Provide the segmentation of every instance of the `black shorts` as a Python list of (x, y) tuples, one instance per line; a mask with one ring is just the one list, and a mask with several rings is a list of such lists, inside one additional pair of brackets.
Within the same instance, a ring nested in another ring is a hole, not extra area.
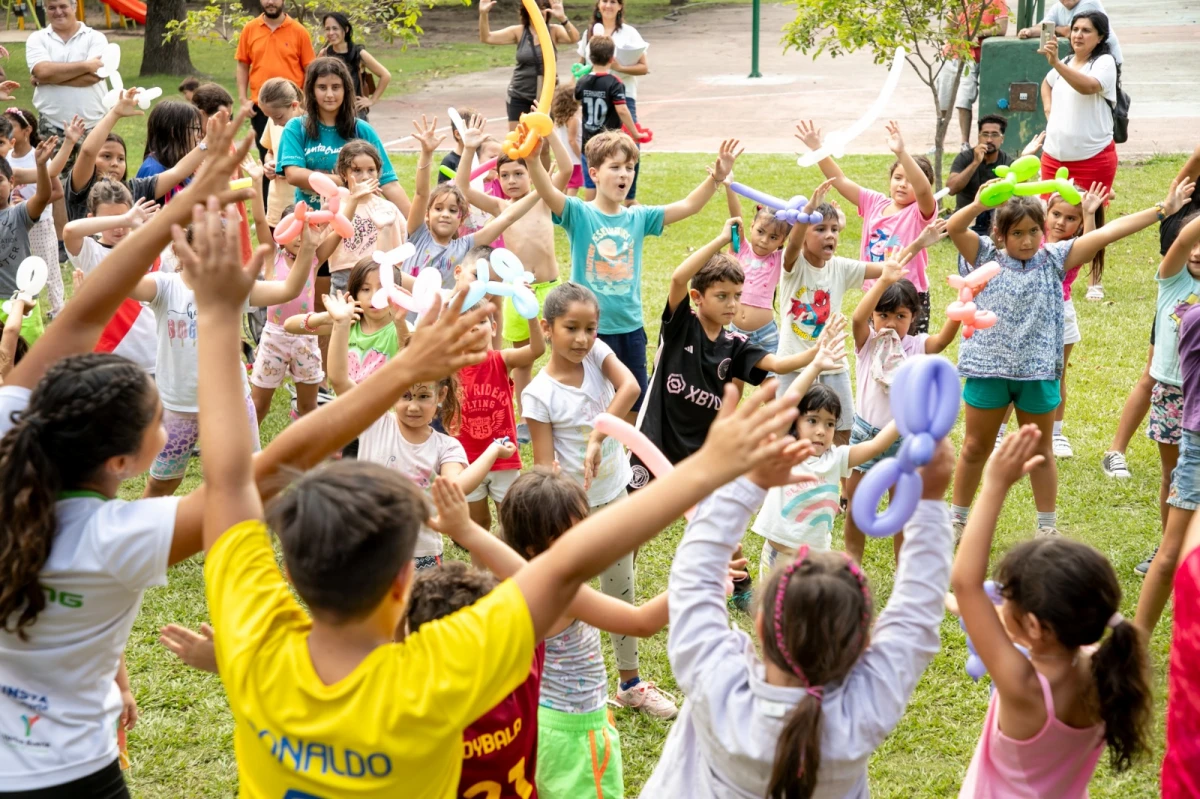
[(646, 364), (647, 336), (643, 326), (633, 331), (616, 334), (599, 334), (599, 339), (609, 346), (617, 357), (633, 374), (639, 386), (640, 393), (631, 410), (636, 411), (640, 410), (648, 388), (648, 374)]
[(514, 123), (519, 121), (522, 114), (529, 113), (537, 103), (536, 98), (516, 98), (509, 96), (506, 100), (506, 106), (508, 121)]
[(121, 771), (119, 761), (113, 761), (110, 765), (92, 774), (64, 784), (46, 788), (13, 792), (0, 792), (0, 796), (9, 799), (130, 799), (131, 795), (127, 787)]
[(316, 275), (317, 277), (321, 277), (330, 278), (331, 274), (329, 266), (328, 261), (326, 261), (319, 265)]

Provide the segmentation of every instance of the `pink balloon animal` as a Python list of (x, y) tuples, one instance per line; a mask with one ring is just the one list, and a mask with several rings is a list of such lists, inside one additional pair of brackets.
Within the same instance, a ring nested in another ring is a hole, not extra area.
[(978, 268), (965, 277), (954, 275), (947, 276), (950, 286), (958, 290), (958, 299), (948, 306), (946, 312), (947, 318), (961, 322), (963, 327), (963, 338), (970, 339), (976, 330), (986, 329), (995, 325), (999, 318), (991, 311), (978, 309), (974, 300), (987, 283), (1001, 271), (1001, 267), (994, 260)]
[(338, 186), (326, 174), (314, 172), (309, 177), (310, 187), (323, 198), (322, 210), (313, 211), (302, 201), (297, 203), (294, 212), (282, 218), (276, 229), (274, 238), (278, 244), (287, 244), (299, 235), (305, 224), (316, 226), (330, 224), (334, 231), (344, 239), (352, 238), (354, 230), (351, 221), (339, 212), (341, 203), (349, 193), (348, 189)]

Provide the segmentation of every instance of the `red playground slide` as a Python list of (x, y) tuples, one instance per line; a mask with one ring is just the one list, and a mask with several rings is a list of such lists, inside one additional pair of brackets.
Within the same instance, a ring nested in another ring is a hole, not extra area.
[(146, 7), (145, 3), (134, 0), (102, 0), (100, 1), (109, 6), (112, 10), (125, 17), (132, 20), (141, 25), (145, 25), (146, 21)]

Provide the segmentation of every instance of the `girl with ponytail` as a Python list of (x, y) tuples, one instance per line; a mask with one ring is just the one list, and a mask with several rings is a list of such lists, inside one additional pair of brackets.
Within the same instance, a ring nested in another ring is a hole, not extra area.
[[(981, 736), (959, 797), (1052, 796), (1067, 799), (1087, 796), (1087, 786), (1107, 743), (1113, 770), (1122, 772), (1147, 751), (1151, 704), (1146, 645), (1140, 630), (1120, 614), (1121, 590), (1112, 566), (1103, 555), (1086, 544), (1051, 535), (1018, 544), (1004, 558), (995, 573), (1003, 603), (999, 614), (983, 587), (996, 522), (1009, 488), (1040, 463), (1038, 426), (1027, 425), (1006, 440), (989, 460), (981, 494), (966, 528), (954, 566), (951, 586), (968, 633), (995, 686)], [(1028, 658), (1013, 645), (1015, 641), (1029, 650)]]
[(678, 683), (689, 697), (671, 730), (658, 764), (641, 796), (684, 796), (695, 799), (736, 796), (781, 799), (868, 796), (867, 766), (870, 756), (897, 724), (921, 674), (938, 651), (943, 595), (948, 584), (953, 534), (945, 496), (954, 461), (953, 449), (946, 441), (923, 473), (923, 498), (906, 527), (895, 585), (886, 608), (872, 628), (873, 600), (865, 575), (854, 561), (842, 553), (800, 550), (792, 563), (780, 559), (771, 575), (760, 575), (762, 589), (754, 627), (761, 644), (761, 659), (750, 636), (730, 626), (724, 587), (729, 563), (752, 514), (761, 506), (768, 488), (798, 482), (790, 468), (812, 454), (812, 446), (802, 439), (790, 451), (791, 461), (770, 464), (719, 490), (699, 505), (673, 561), (669, 584), (669, 659)]

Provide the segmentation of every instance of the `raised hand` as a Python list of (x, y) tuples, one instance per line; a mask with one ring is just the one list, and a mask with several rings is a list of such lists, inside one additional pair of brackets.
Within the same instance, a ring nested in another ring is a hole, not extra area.
[(804, 211), (811, 214), (818, 207), (825, 202), (829, 192), (837, 178), (830, 178), (825, 180), (814, 189), (812, 195), (805, 207)]
[(271, 245), (262, 245), (256, 249), (248, 265), (241, 262), (239, 217), (233, 205), (222, 209), (216, 197), (210, 195), (206, 206), (195, 205), (193, 209), (193, 244), (189, 244), (182, 228), (177, 225), (172, 227), (175, 249), (181, 269), (194, 292), (198, 309), (226, 310), (239, 314), (260, 273), (264, 260), (272, 250)]
[(765, 489), (805, 482), (816, 482), (811, 474), (795, 471), (795, 467), (801, 464), (808, 458), (815, 454), (812, 444), (807, 440), (794, 440), (788, 445), (761, 463), (747, 475), (748, 479)]
[(145, 112), (138, 107), (137, 102), (137, 95), (142, 90), (136, 87), (132, 87), (121, 92), (118, 100), (111, 111), (119, 118), (124, 118), (138, 116), (143, 116)]
[(916, 243), (922, 250), (938, 243), (948, 235), (947, 226), (947, 220), (939, 217), (934, 219), (929, 225), (927, 225), (918, 238)]
[(1022, 156), (1033, 155), (1037, 153), (1042, 148), (1046, 135), (1046, 131), (1041, 131), (1026, 145), (1021, 154)]
[(1167, 195), (1163, 202), (1163, 211), (1168, 216), (1175, 214), (1186, 204), (1192, 195), (1196, 186), (1196, 181), (1186, 178), (1182, 181), (1173, 180)]
[(38, 167), (44, 166), (50, 161), (54, 154), (58, 141), (58, 136), (51, 136), (37, 144), (35, 151), (35, 162)]
[(716, 182), (721, 183), (732, 171), (735, 160), (745, 151), (741, 148), (739, 140), (733, 139), (725, 139), (720, 146), (718, 157), (713, 167), (712, 176)]
[(820, 149), (822, 145), (821, 129), (816, 127), (812, 120), (802, 120), (796, 127), (797, 131), (796, 138), (812, 151)]
[(255, 181), (254, 185), (258, 186), (266, 171), (265, 166), (257, 162), (252, 156), (248, 156), (241, 164), (242, 170)]
[(1109, 189), (1107, 189), (1102, 183), (1094, 182), (1083, 196), (1081, 207), (1085, 214), (1094, 214), (1104, 203), (1112, 201), (1117, 196)]
[(18, 82), (11, 80), (4, 80), (0, 82), (0, 100), (7, 101), (11, 101), (15, 98), (11, 94), (22, 86)]
[(430, 155), (434, 152), (444, 139), (444, 135), (440, 136), (436, 134), (437, 122), (437, 116), (431, 122), (423, 114), (419, 125), (415, 119), (413, 125), (415, 132), (412, 137), (421, 144), (423, 154)]
[(438, 476), (431, 487), (430, 494), (438, 514), (429, 520), (428, 524), (433, 529), (448, 536), (457, 541), (456, 534), (462, 531), (471, 529), (473, 523), (470, 517), (469, 506), (462, 488), (453, 480)]
[(497, 0), (480, 0), (479, 7), (480, 14), (487, 14), (491, 9), (495, 7)]
[[(896, 283), (903, 279), (905, 275), (904, 265), (900, 261), (890, 257), (889, 259), (882, 263), (882, 273), (879, 280), (888, 286)], [(904, 258), (904, 263), (911, 259)]]
[(888, 147), (894, 154), (899, 155), (905, 151), (905, 145), (897, 120), (890, 120), (885, 126), (887, 134), (886, 143)]
[(171, 651), (185, 664), (196, 669), (213, 673), (217, 673), (212, 626), (202, 622), (199, 633), (181, 625), (170, 624), (160, 629), (159, 642)]
[(356, 180), (352, 175), (349, 179), (349, 184), (350, 197), (356, 200), (361, 200), (370, 196), (379, 188), (379, 184), (377, 180), (373, 178), (368, 178), (361, 181)]
[(818, 346), (846, 332), (848, 320), (844, 314), (837, 312), (830, 317), (818, 337)]
[(845, 342), (847, 334), (843, 331), (824, 339), (820, 342), (812, 363), (822, 373), (839, 368), (846, 358)]
[(144, 224), (160, 210), (160, 206), (154, 201), (147, 198), (140, 198), (130, 209), (125, 215), (129, 227), (136, 228)]
[(1014, 484), (1044, 461), (1044, 456), (1037, 453), (1042, 431), (1035, 425), (1029, 424), (1023, 426), (1015, 433), (1005, 437), (1002, 443), (989, 458), (985, 473), (985, 482), (998, 482), (1006, 489)]
[(693, 457), (700, 458), (705, 464), (707, 473), (726, 482), (780, 456), (795, 441), (788, 433), (798, 414), (794, 398), (788, 397), (775, 398), (777, 381), (769, 379), (747, 399), (739, 403), (739, 392), (735, 385), (727, 383), (721, 408), (702, 447)]
[(398, 357), (403, 357), (410, 372), (409, 379), (415, 383), (433, 382), (442, 379), (464, 367), (482, 362), (486, 356), (491, 336), (489, 326), (478, 325), (496, 309), (490, 302), (483, 302), (467, 313), (462, 313), (462, 304), (466, 297), (465, 293), (460, 293), (452, 299), (450, 306), (443, 310), (440, 294), (435, 295), (433, 305), (422, 318)]
[(83, 137), (86, 132), (84, 121), (80, 116), (74, 115), (64, 130), (64, 139), (70, 142), (72, 147), (79, 139)]
[(348, 323), (356, 321), (360, 314), (360, 310), (357, 301), (344, 291), (337, 291), (334, 295), (324, 294), (323, 299), (326, 313), (335, 324)]
[(552, 17), (559, 22), (566, 22), (567, 16), (564, 9), (562, 0), (551, 0), (549, 9)]
[(477, 149), (481, 146), (484, 136), (484, 129), (486, 125), (486, 118), (481, 115), (477, 114), (466, 120), (466, 130), (460, 133), (465, 147)]

